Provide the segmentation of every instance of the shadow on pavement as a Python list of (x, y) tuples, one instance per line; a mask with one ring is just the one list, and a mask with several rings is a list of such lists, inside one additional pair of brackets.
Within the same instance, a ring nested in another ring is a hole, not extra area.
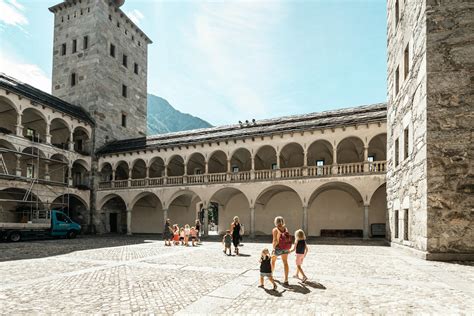
[(325, 286), (319, 283), (310, 281), (307, 281), (303, 284), (312, 288), (325, 290), (326, 288)]
[(268, 289), (264, 289), (266, 293), (272, 296), (279, 297), (283, 296), (281, 295), (287, 290), (283, 290), (282, 292), (277, 291), (279, 290)]
[(105, 235), (81, 235), (74, 239), (49, 239), (22, 241), (17, 243), (5, 242), (0, 242), (0, 262), (17, 260), (42, 258), (66, 254), (78, 251), (103, 248), (124, 246), (145, 243), (145, 240), (162, 240), (156, 235), (146, 235), (130, 236), (114, 234), (109, 234)]

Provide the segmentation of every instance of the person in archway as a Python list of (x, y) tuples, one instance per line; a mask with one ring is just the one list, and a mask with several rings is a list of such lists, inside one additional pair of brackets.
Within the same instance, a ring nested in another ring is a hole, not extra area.
[(197, 232), (197, 243), (199, 244), (201, 243), (200, 239), (201, 233), (201, 224), (199, 219), (196, 219), (195, 224), (195, 228)]
[(165, 246), (171, 246), (171, 241), (173, 238), (173, 230), (171, 226), (170, 221), (168, 218), (165, 222), (163, 233), (163, 235), (165, 242)]
[(236, 215), (233, 219), (233, 223), (232, 221), (230, 229), (232, 236), (232, 242), (234, 246), (235, 250), (234, 250), (236, 255), (239, 255), (239, 249), (240, 239), (241, 225), (238, 217)]
[(284, 266), (284, 285), (288, 285), (288, 276), (289, 272), (288, 259), (288, 255), (290, 251), (291, 245), (291, 237), (288, 230), (285, 226), (285, 222), (283, 217), (277, 216), (274, 221), (275, 228), (273, 228), (272, 233), (272, 244), (273, 248), (272, 257), (272, 271), (274, 274), (275, 268), (275, 264), (278, 256), (281, 256)]

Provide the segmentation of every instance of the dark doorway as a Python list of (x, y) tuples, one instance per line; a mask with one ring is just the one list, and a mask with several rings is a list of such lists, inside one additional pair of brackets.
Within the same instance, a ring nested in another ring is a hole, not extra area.
[[(218, 235), (218, 203), (212, 202), (211, 202), (209, 207), (208, 210), (208, 234), (211, 235)], [(202, 224), (203, 222), (204, 224), (204, 210), (201, 204), (201, 210), (199, 213), (199, 218)]]
[(117, 213), (110, 213), (109, 216), (110, 232), (115, 233), (117, 233)]

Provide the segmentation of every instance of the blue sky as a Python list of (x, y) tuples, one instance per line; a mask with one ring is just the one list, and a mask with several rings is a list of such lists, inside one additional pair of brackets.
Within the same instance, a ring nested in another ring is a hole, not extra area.
[[(177, 109), (200, 117), (215, 125), (235, 123), (239, 120), (257, 119), (312, 112), (386, 101), (386, 0), (345, 0), (279, 1), (275, 0), (235, 1), (175, 1), (127, 0), (121, 9), (130, 16), (154, 42), (149, 46), (148, 67), (148, 92), (165, 98)], [(0, 70), (49, 92), (52, 60), (53, 15), (46, 9), (60, 1), (38, 0), (0, 0)]]

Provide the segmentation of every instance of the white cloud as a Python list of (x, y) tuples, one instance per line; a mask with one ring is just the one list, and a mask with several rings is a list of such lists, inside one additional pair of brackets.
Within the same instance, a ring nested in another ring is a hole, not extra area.
[(274, 86), (274, 81), (271, 75), (274, 71), (274, 52), (272, 48), (275, 37), (272, 33), (285, 14), (284, 8), (276, 1), (228, 1), (224, 2), (202, 3), (195, 20), (194, 34), (190, 34), (190, 38), (196, 48), (196, 52), (201, 54), (200, 59), (203, 64), (208, 65), (207, 74), (209, 91), (216, 91), (230, 101), (230, 104), (222, 104), (232, 113), (237, 113), (244, 119), (252, 117), (260, 117), (268, 115), (269, 107), (267, 94), (272, 93)]
[(139, 26), (140, 22), (144, 19), (144, 15), (138, 10), (136, 9), (134, 9), (126, 13), (126, 14), (135, 24)]
[(51, 80), (46, 74), (38, 65), (32, 64), (24, 63), (0, 51), (0, 71), (18, 80), (31, 85), (48, 93), (51, 93)]
[(15, 0), (0, 0), (0, 23), (5, 25), (21, 27), (28, 24), (29, 22), (23, 12), (25, 7), (19, 3)]

